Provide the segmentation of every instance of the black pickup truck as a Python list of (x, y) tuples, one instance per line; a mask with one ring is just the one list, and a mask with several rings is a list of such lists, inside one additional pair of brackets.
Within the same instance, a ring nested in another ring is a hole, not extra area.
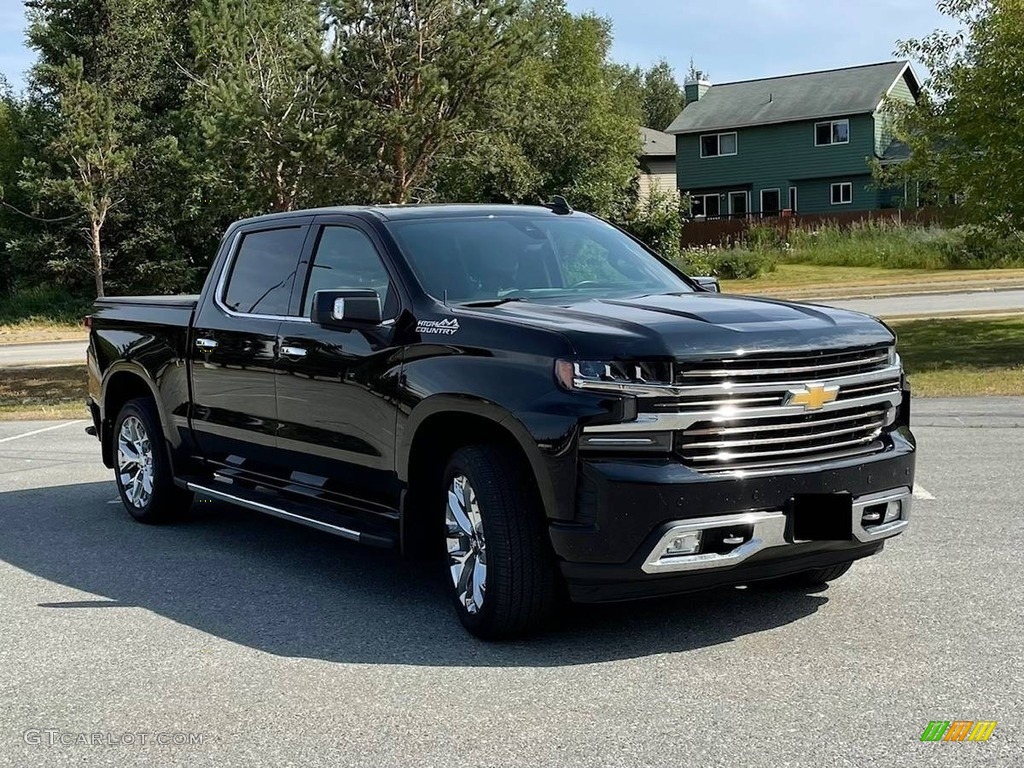
[(142, 523), (165, 522), (185, 514), (195, 493), (268, 513), (353, 540), (443, 561), (457, 614), (470, 632), (489, 639), (536, 631), (566, 597), (583, 602), (615, 601), (781, 577), (815, 583), (834, 579), (909, 525), (916, 447), (909, 427), (910, 394), (889, 327), (857, 312), (717, 293), (683, 273), (613, 225), (560, 204), (548, 207), (462, 205), (334, 208), (269, 215), (237, 222), (228, 229), (200, 296), (104, 298), (94, 306), (88, 354), (92, 424), (127, 510)]

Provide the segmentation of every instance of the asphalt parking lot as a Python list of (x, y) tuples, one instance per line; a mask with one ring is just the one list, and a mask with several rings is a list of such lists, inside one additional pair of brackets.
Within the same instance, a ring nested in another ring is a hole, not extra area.
[[(919, 493), (910, 530), (824, 592), (757, 586), (623, 606), (573, 609), (552, 633), (529, 641), (487, 645), (465, 635), (446, 604), (439, 583), (416, 564), (251, 512), (203, 502), (181, 524), (157, 528), (134, 524), (116, 501), (113, 481), (83, 423), (0, 421), (0, 765), (363, 766), (880, 766), (1024, 766), (1024, 398), (914, 402), (920, 446)], [(998, 726), (986, 743), (921, 743), (918, 738), (930, 720), (997, 720)], [(199, 735), (202, 743), (153, 743), (157, 734)]]

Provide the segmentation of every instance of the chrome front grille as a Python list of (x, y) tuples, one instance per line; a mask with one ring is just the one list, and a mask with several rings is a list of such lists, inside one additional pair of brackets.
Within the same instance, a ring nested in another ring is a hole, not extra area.
[(852, 375), (885, 369), (890, 363), (887, 345), (863, 348), (805, 353), (740, 355), (727, 359), (682, 363), (675, 383), (686, 386), (713, 386), (725, 382), (740, 383), (786, 383), (794, 381), (812, 381)]
[(706, 470), (745, 469), (801, 463), (812, 460), (820, 461), (823, 455), (838, 454), (848, 456), (874, 452), (880, 448), (879, 438), (888, 421), (886, 408), (862, 407), (844, 411), (833, 411), (793, 416), (742, 419), (742, 424), (701, 422), (677, 434), (676, 450), (683, 461), (697, 468)]
[[(628, 438), (630, 433), (672, 433), (674, 454), (684, 463), (702, 472), (757, 471), (839, 459), (882, 451), (885, 431), (894, 421), (902, 396), (902, 371), (898, 360), (885, 345), (806, 353), (739, 354), (726, 359), (676, 362), (672, 383), (631, 382), (627, 383), (582, 382), (582, 388), (608, 389), (637, 397), (638, 415), (634, 421), (585, 428), (587, 433)], [(808, 405), (793, 404), (794, 393), (805, 392), (808, 387), (838, 389), (833, 401)]]

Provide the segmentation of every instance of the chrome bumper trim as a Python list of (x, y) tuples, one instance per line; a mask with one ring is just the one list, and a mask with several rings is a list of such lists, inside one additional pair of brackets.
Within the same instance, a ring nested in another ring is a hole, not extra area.
[[(912, 489), (907, 487), (903, 487), (856, 498), (853, 503), (853, 533), (856, 539), (862, 542), (869, 542), (887, 538), (900, 533), (908, 527), (913, 498)], [(871, 526), (863, 526), (862, 521), (864, 511), (866, 507), (882, 504), (886, 504), (886, 510), (890, 509), (892, 504), (899, 504), (900, 515), (896, 520)]]
[[(672, 573), (707, 570), (736, 565), (766, 549), (793, 545), (785, 539), (786, 516), (782, 511), (766, 510), (680, 521), (670, 528), (659, 540), (642, 565), (642, 570), (647, 574)], [(912, 496), (912, 490), (906, 486), (854, 498), (852, 508), (852, 528), (854, 538), (859, 542), (868, 543), (891, 537), (900, 533), (909, 525)], [(751, 539), (737, 546), (726, 554), (706, 553), (691, 555), (661, 556), (671, 540), (686, 533), (748, 525), (753, 527)], [(871, 526), (863, 526), (862, 519), (866, 507), (885, 504), (888, 511), (894, 503), (899, 505), (899, 519)]]

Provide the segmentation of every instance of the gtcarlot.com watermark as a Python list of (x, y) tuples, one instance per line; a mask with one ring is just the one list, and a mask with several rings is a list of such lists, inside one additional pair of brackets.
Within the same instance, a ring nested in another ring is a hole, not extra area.
[(136, 747), (159, 746), (200, 746), (208, 740), (208, 734), (193, 732), (72, 732), (59, 729), (45, 728), (43, 729), (29, 729), (23, 732), (22, 737), (24, 742), (29, 745), (72, 747), (104, 747), (119, 746)]

